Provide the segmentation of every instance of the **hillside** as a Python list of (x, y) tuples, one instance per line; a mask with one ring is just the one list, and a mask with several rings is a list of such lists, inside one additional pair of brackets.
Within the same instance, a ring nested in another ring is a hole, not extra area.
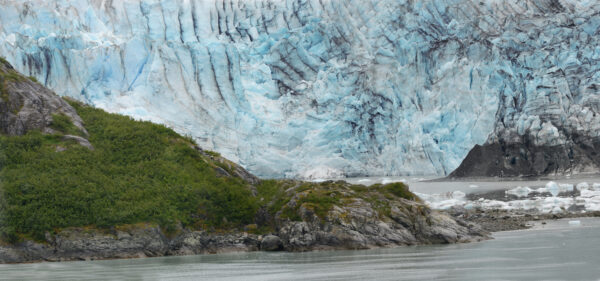
[[(0, 262), (148, 256), (216, 252), (232, 248), (239, 250), (278, 249), (301, 251), (322, 248), (364, 248), (372, 246), (462, 242), (486, 238), (484, 232), (429, 209), (401, 183), (367, 186), (336, 182), (313, 183), (289, 180), (260, 180), (247, 172), (243, 168), (213, 152), (202, 150), (190, 138), (179, 135), (167, 127), (114, 114), (73, 101), (65, 101), (31, 79), (19, 74), (7, 62), (2, 62), (0, 73), (3, 92), (0, 104), (3, 128), (0, 138), (0, 233), (4, 246), (0, 246)], [(8, 129), (24, 123), (31, 124), (18, 130)], [(192, 243), (194, 236), (204, 242)]]

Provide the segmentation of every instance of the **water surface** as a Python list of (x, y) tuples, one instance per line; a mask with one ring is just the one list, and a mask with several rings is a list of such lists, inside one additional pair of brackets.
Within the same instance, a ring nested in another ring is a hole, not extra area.
[(378, 183), (386, 183), (400, 181), (408, 184), (411, 191), (427, 194), (436, 194), (455, 191), (461, 191), (465, 193), (482, 192), (504, 189), (511, 189), (520, 186), (526, 186), (532, 188), (538, 188), (543, 187), (550, 181), (554, 181), (560, 184), (571, 184), (575, 185), (582, 182), (586, 182), (590, 184), (596, 183), (600, 183), (600, 175), (596, 174), (588, 175), (565, 176), (555, 177), (546, 177), (538, 179), (510, 178), (486, 178), (453, 180), (436, 180), (438, 176), (430, 176), (416, 177), (412, 176), (398, 177), (373, 177), (349, 178), (343, 179), (351, 183), (367, 185)]
[(304, 280), (483, 280), (597, 280), (600, 276), (600, 219), (581, 219), (581, 226), (569, 225), (568, 220), (550, 222), (546, 225), (538, 225), (536, 229), (494, 233), (496, 239), (477, 243), (452, 245), (418, 246), (352, 251), (333, 251), (298, 253), (268, 253), (262, 252), (120, 260), (93, 261), (7, 265), (0, 265), (0, 280)]

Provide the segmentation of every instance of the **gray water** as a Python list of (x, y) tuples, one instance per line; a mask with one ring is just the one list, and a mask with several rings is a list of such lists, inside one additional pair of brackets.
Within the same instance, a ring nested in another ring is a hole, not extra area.
[(424, 280), (600, 280), (600, 219), (580, 219), (581, 226), (569, 225), (569, 220), (552, 221), (545, 225), (538, 224), (535, 229), (494, 233), (495, 240), (467, 244), (428, 246), (418, 246), (352, 251), (331, 251), (300, 253), (269, 253), (261, 252), (119, 260), (0, 265), (0, 280)]
[(600, 183), (600, 175), (596, 174), (588, 175), (565, 176), (555, 177), (547, 177), (539, 179), (507, 178), (490, 178), (468, 179), (452, 181), (448, 180), (436, 181), (437, 176), (412, 177), (413, 176), (397, 177), (375, 177), (349, 178), (343, 179), (351, 183), (367, 185), (384, 182), (391, 182), (400, 181), (408, 184), (411, 191), (428, 194), (442, 193), (456, 191), (461, 191), (465, 193), (476, 193), (485, 192), (502, 189), (511, 189), (520, 186), (526, 186), (532, 188), (537, 188), (544, 187), (550, 181), (554, 181), (560, 184), (571, 184), (575, 185), (579, 183), (586, 182), (590, 184), (596, 183)]

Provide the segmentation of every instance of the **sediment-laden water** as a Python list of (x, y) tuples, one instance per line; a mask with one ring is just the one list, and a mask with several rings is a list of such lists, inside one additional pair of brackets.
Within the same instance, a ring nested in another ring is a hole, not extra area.
[(272, 253), (260, 252), (118, 260), (0, 265), (0, 280), (414, 280), (425, 279), (458, 280), (506, 279), (515, 280), (597, 280), (600, 275), (600, 258), (598, 254), (600, 242), (600, 219), (589, 219), (567, 220), (551, 221), (544, 225), (540, 224), (529, 230), (494, 233), (495, 239), (477, 243), (452, 245), (420, 246), (351, 251), (332, 251), (297, 253)]

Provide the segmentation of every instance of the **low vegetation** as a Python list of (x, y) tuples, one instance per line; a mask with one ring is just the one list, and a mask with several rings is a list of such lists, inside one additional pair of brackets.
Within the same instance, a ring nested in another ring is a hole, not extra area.
[(59, 132), (64, 134), (75, 135), (83, 135), (83, 132), (73, 124), (70, 118), (64, 114), (53, 114), (52, 117), (52, 121), (50, 125), (51, 128)]
[(301, 215), (301, 209), (309, 210), (321, 219), (325, 219), (327, 215), (334, 205), (341, 206), (358, 198), (370, 203), (380, 214), (385, 215), (389, 214), (390, 208), (389, 204), (390, 200), (398, 200), (402, 199), (414, 201), (421, 201), (418, 197), (408, 190), (408, 186), (402, 183), (380, 184), (376, 184), (369, 186), (351, 184), (344, 181), (327, 181), (319, 183), (306, 182), (290, 180), (271, 180), (269, 181), (263, 181), (259, 188), (259, 195), (264, 202), (269, 202), (266, 206), (270, 216), (299, 221), (303, 219)]
[[(89, 133), (89, 139), (95, 149), (91, 150), (73, 143), (62, 143), (61, 134), (47, 135), (37, 132), (15, 137), (0, 136), (2, 195), (0, 232), (4, 240), (13, 242), (25, 238), (43, 240), (46, 232), (69, 226), (95, 226), (100, 228), (142, 222), (156, 222), (168, 231), (175, 231), (179, 223), (187, 227), (229, 228), (253, 222), (258, 205), (246, 183), (240, 178), (218, 176), (211, 160), (198, 152), (190, 141), (166, 127), (148, 122), (135, 121), (127, 117), (108, 113), (91, 107), (72, 103), (82, 118)], [(65, 116), (55, 115), (54, 126), (60, 132), (69, 133), (74, 127)], [(57, 146), (67, 147), (64, 151), (57, 152)]]

